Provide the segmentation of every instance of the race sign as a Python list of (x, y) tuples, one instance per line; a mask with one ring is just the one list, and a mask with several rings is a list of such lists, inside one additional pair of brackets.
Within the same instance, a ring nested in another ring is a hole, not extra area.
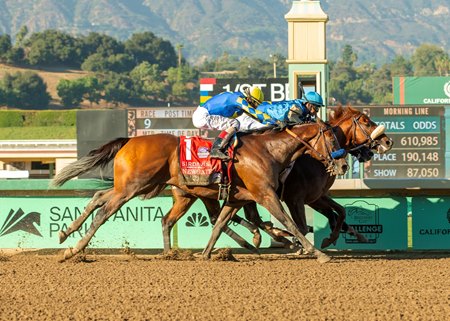
[(201, 106), (210, 98), (223, 92), (235, 92), (239, 91), (244, 92), (245, 88), (248, 88), (252, 86), (258, 86), (263, 92), (266, 101), (280, 101), (289, 99), (289, 78), (276, 78), (254, 79), (228, 79), (206, 78), (202, 78), (200, 81), (200, 104)]
[(195, 107), (160, 107), (156, 108), (147, 108), (127, 109), (128, 137), (132, 137), (146, 135), (161, 133), (166, 133), (178, 136), (193, 136), (202, 134), (200, 130), (194, 127), (192, 123), (192, 114), (195, 110)]
[(445, 126), (444, 107), (432, 106), (369, 106), (357, 108), (368, 114), (373, 121), (386, 127), (386, 133), (394, 142), (393, 148), (385, 154), (375, 154), (372, 159), (364, 165), (365, 178), (404, 178), (413, 179), (436, 178), (445, 178)]

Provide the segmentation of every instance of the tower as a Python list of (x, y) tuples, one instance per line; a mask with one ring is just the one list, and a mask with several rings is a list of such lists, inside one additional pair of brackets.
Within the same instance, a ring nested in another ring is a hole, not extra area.
[[(326, 24), (328, 17), (321, 8), (320, 1), (316, 0), (302, 0), (293, 2), (291, 10), (284, 16), (288, 23), (288, 53), (287, 62), (289, 66), (289, 85), (290, 99), (300, 98), (301, 94), (298, 85), (300, 80), (304, 87), (305, 92), (312, 91), (316, 91), (323, 97), (325, 105), (327, 104), (328, 63), (326, 53)], [(320, 117), (325, 119), (325, 111), (323, 107)]]

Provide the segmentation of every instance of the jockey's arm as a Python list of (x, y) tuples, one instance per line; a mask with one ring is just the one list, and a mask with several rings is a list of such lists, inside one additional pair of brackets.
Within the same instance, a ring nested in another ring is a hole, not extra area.
[(236, 102), (239, 108), (256, 120), (263, 124), (269, 124), (276, 125), (278, 124), (277, 120), (274, 119), (266, 113), (265, 113), (250, 106), (246, 100), (240, 97), (239, 97)]

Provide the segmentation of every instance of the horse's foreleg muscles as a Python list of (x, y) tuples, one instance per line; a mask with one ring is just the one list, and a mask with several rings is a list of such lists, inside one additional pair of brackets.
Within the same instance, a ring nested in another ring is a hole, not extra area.
[(78, 253), (84, 250), (100, 226), (105, 222), (115, 213), (119, 210), (122, 205), (128, 201), (132, 197), (127, 197), (121, 194), (115, 194), (112, 192), (111, 198), (99, 209), (94, 218), (88, 230), (81, 240), (77, 242), (76, 247), (67, 249), (64, 253), (64, 260), (72, 257)]
[(210, 259), (212, 250), (220, 235), (222, 230), (227, 224), (231, 218), (239, 209), (239, 207), (233, 207), (224, 205), (215, 224), (209, 241), (203, 252), (204, 259)]
[(294, 235), (305, 249), (307, 251), (314, 254), (319, 262), (322, 263), (328, 262), (331, 258), (324, 253), (314, 247), (299, 230), (298, 228), (292, 219), (284, 210), (274, 190), (270, 195), (265, 195), (261, 200), (260, 204), (264, 206), (276, 219), (285, 226), (288, 231)]
[(104, 205), (109, 198), (109, 194), (112, 192), (112, 188), (110, 189), (96, 192), (91, 200), (85, 208), (84, 212), (75, 220), (71, 223), (65, 231), (59, 231), (59, 240), (60, 244), (64, 242), (73, 232), (77, 231), (90, 215), (94, 211), (98, 208)]
[(185, 194), (178, 190), (173, 189), (173, 193), (174, 203), (172, 207), (168, 213), (161, 220), (162, 224), (162, 228), (164, 244), (164, 252), (170, 251), (171, 247), (170, 233), (173, 227), (176, 223), (188, 210), (196, 200), (198, 198)]

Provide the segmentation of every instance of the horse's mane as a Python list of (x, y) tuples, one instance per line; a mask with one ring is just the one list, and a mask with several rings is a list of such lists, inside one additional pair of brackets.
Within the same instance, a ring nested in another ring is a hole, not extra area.
[(336, 123), (344, 117), (349, 114), (353, 115), (358, 114), (361, 112), (349, 105), (345, 106), (339, 105), (331, 110), (330, 109), (329, 115), (328, 122), (332, 125)]

